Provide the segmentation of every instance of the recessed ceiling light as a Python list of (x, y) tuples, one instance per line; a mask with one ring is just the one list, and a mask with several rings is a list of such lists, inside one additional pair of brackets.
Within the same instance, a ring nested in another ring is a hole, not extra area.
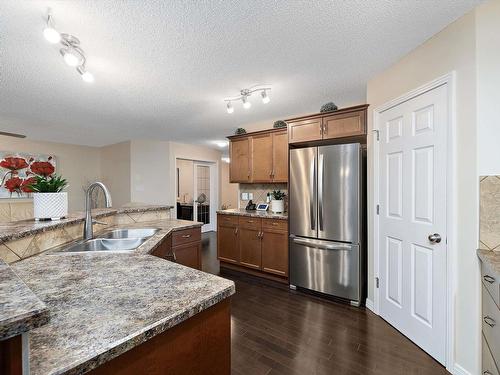
[(228, 141), (223, 140), (221, 141), (215, 141), (214, 143), (220, 148), (224, 148), (228, 146)]

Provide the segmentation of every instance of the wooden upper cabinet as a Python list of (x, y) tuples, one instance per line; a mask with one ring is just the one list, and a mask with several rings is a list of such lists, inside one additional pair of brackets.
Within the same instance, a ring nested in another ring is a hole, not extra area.
[(274, 129), (272, 130), (262, 131), (236, 136), (227, 137), (230, 139), (230, 182), (257, 183), (288, 182), (288, 134), (286, 129)]
[(312, 141), (322, 139), (322, 118), (314, 118), (316, 119), (311, 119), (299, 121), (288, 122), (289, 143), (293, 143), (302, 142)]
[(273, 166), (273, 138), (271, 133), (265, 133), (250, 137), (252, 146), (251, 169), (251, 182), (268, 182), (272, 180)]
[(251, 178), (250, 169), (250, 139), (246, 137), (238, 139), (232, 140), (230, 143), (230, 182), (243, 182), (241, 183), (250, 182)]
[(285, 120), (288, 124), (288, 138), (290, 144), (301, 143), (348, 137), (366, 136), (367, 109), (368, 105), (362, 105), (340, 109), (334, 112), (322, 113)]
[(329, 116), (323, 118), (323, 139), (327, 139), (351, 136), (362, 135), (366, 134), (366, 130), (365, 111), (358, 111), (354, 112)]
[(273, 168), (273, 174), (272, 178), (273, 182), (288, 182), (288, 134), (286, 130), (279, 132), (273, 133), (273, 146), (272, 150)]

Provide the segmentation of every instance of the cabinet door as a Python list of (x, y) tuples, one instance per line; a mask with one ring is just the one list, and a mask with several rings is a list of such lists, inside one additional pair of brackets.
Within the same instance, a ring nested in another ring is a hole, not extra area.
[(362, 135), (366, 134), (366, 121), (365, 119), (366, 111), (358, 111), (349, 113), (333, 115), (323, 118), (324, 131), (323, 135), (323, 139), (328, 139), (345, 137), (350, 136)]
[(201, 242), (193, 242), (191, 243), (171, 248), (174, 255), (175, 255), (175, 259), (176, 263), (178, 263), (188, 267), (201, 270)]
[(322, 139), (322, 118), (317, 118), (313, 119), (305, 120), (302, 121), (292, 122), (288, 124), (288, 129), (289, 143), (293, 143), (309, 141), (320, 140)]
[(239, 233), (240, 257), (240, 264), (247, 267), (255, 269), (261, 269), (261, 248), (260, 229), (240, 228)]
[(164, 259), (173, 260), (173, 257), (171, 253), (171, 237), (170, 235), (160, 243), (150, 254)]
[(288, 276), (288, 249), (287, 232), (279, 231), (264, 230), (262, 237), (262, 270), (271, 273), (282, 276)]
[(251, 182), (272, 182), (273, 164), (273, 138), (271, 133), (252, 136), (251, 141), (252, 142), (251, 177)]
[(250, 182), (250, 142), (248, 137), (240, 139), (230, 141), (230, 182)]
[(286, 130), (282, 132), (278, 132), (273, 134), (273, 153), (272, 157), (273, 161), (273, 182), (287, 182), (288, 178), (288, 134)]
[(237, 235), (238, 233), (238, 228), (235, 226), (228, 226), (218, 225), (217, 239), (218, 259), (225, 262), (234, 263), (239, 263), (239, 244)]

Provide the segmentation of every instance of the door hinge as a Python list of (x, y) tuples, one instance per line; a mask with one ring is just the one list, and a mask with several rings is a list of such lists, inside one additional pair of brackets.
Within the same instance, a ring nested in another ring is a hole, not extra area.
[(380, 131), (378, 129), (374, 129), (373, 131), (376, 135), (376, 140), (379, 141), (380, 139)]
[(379, 277), (375, 277), (376, 288), (379, 288)]
[(379, 215), (380, 213), (380, 207), (377, 203), (376, 210), (376, 214)]

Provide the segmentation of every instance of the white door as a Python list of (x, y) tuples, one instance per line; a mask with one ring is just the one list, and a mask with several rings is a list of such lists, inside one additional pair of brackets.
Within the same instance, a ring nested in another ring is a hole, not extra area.
[(448, 107), (447, 86), (443, 85), (387, 110), (379, 115), (379, 153), (380, 176), (379, 249), (380, 315), (438, 361), (444, 364), (446, 355), (446, 262), (447, 256), (446, 235), (446, 171)]

